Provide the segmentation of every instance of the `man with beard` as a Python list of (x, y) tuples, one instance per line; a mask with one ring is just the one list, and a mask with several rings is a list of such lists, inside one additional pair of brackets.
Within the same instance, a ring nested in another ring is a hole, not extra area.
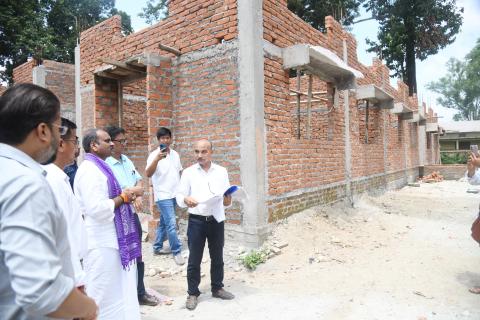
[(136, 260), (141, 257), (141, 245), (130, 203), (143, 193), (142, 189), (135, 187), (122, 189), (109, 166), (105, 161), (111, 155), (113, 144), (109, 134), (103, 130), (95, 129), (86, 130), (82, 143), (85, 153), (84, 161), (79, 167), (75, 177), (74, 189), (85, 217), (85, 223), (87, 231), (88, 254), (84, 261), (86, 276), (86, 289), (87, 295), (93, 297), (99, 307), (99, 319), (124, 320), (133, 320), (140, 319), (139, 305), (136, 293)]
[(58, 147), (55, 162), (43, 167), (47, 173), (47, 180), (51, 187), (58, 204), (66, 219), (68, 236), (70, 247), (76, 287), (83, 290), (85, 274), (82, 267), (81, 262), (86, 256), (87, 251), (86, 232), (80, 207), (70, 185), (69, 178), (63, 171), (64, 167), (74, 162), (76, 150), (78, 150), (78, 138), (76, 135), (76, 124), (65, 118), (61, 118), (61, 126), (68, 128), (65, 134), (62, 134)]
[(44, 319), (48, 317), (63, 318), (78, 318), (95, 319), (97, 310), (95, 302), (75, 288), (74, 283), (66, 221), (45, 178), (46, 173), (39, 163), (45, 164), (54, 161), (60, 137), (68, 129), (60, 124), (60, 103), (57, 97), (48, 90), (32, 84), (19, 84), (8, 89), (0, 98), (0, 275), (0, 314), (2, 319)]

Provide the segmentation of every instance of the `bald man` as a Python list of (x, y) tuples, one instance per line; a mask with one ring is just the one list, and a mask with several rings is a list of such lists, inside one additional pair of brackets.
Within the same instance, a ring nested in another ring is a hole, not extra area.
[[(213, 150), (211, 142), (207, 140), (200, 140), (194, 144), (194, 152), (197, 163), (184, 170), (180, 182), (176, 197), (177, 202), (180, 207), (188, 207), (189, 216), (187, 234), (188, 239), (189, 255), (187, 270), (188, 293), (186, 308), (193, 311), (196, 307), (200, 293), (198, 288), (201, 279), (200, 272), (201, 263), (206, 240), (208, 240), (208, 245), (211, 264), (211, 291), (213, 297), (228, 300), (234, 299), (234, 295), (223, 289), (224, 266), (223, 259), (225, 207), (231, 205), (231, 196), (223, 196), (223, 194), (230, 186), (227, 169), (212, 162), (212, 156)], [(218, 195), (218, 200), (207, 204), (203, 201)]]

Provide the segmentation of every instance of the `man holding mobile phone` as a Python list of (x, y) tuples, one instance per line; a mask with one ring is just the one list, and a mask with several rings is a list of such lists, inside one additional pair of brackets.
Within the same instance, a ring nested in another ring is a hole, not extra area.
[[(157, 228), (156, 237), (153, 247), (154, 254), (167, 254), (171, 252), (177, 265), (183, 265), (185, 262), (181, 254), (182, 246), (177, 234), (176, 225), (176, 217), (175, 208), (176, 204), (175, 197), (176, 190), (180, 180), (180, 174), (183, 168), (182, 167), (178, 153), (174, 150), (170, 148), (172, 141), (172, 133), (168, 128), (162, 127), (157, 130), (157, 139), (160, 147), (156, 149), (148, 156), (146, 170), (146, 175), (152, 179), (152, 184), (154, 192), (154, 199), (160, 213), (160, 220)], [(170, 246), (170, 251), (163, 247), (163, 242), (167, 236)]]

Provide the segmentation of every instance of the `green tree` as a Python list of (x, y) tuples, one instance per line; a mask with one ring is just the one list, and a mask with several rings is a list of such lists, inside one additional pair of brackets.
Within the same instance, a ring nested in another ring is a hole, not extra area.
[(456, 0), (367, 0), (365, 7), (379, 23), (378, 42), (366, 40), (370, 46), (369, 51), (378, 53), (385, 60), (388, 67), (394, 72), (394, 76), (400, 76), (409, 87), (409, 94), (417, 93), (416, 72), (416, 59), (425, 60), (428, 56), (438, 53), (438, 51), (454, 41), (462, 23), (463, 8), (456, 7)]
[(480, 39), (478, 39), (476, 45), (465, 58), (463, 62), (452, 57), (447, 63), (447, 67), (448, 71), (447, 75), (434, 82), (428, 84), (429, 89), (442, 95), (436, 100), (439, 104), (447, 108), (456, 109), (457, 113), (454, 116), (454, 120), (480, 120)]
[(143, 12), (138, 15), (145, 20), (148, 24), (152, 24), (155, 23), (168, 16), (168, 6), (167, 4), (168, 0), (148, 0), (147, 5), (146, 7), (142, 8)]
[(305, 21), (317, 29), (324, 31), (325, 25), (325, 17), (330, 15), (345, 26), (353, 24), (354, 20), (359, 14), (359, 10), (361, 3), (365, 0), (288, 0), (287, 4), (289, 9)]
[(0, 80), (12, 83), (13, 69), (26, 61), (28, 57), (33, 57), (39, 60), (46, 59), (70, 63), (74, 63), (74, 48), (80, 32), (116, 14), (121, 14), (123, 31), (126, 35), (132, 32), (130, 18), (127, 14), (116, 9), (114, 0), (24, 0), (20, 1), (12, 0), (2, 0), (0, 15), (0, 64), (5, 70), (0, 72)]

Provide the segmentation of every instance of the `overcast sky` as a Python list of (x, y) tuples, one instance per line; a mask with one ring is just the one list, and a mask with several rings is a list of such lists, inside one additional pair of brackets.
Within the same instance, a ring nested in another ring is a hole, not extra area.
[[(438, 121), (443, 122), (451, 120), (455, 110), (444, 108), (436, 104), (436, 94), (426, 89), (426, 84), (437, 80), (446, 74), (446, 63), (450, 57), (454, 57), (461, 60), (474, 46), (477, 40), (480, 36), (480, 0), (457, 0), (457, 5), (464, 8), (464, 21), (460, 32), (457, 36), (455, 42), (439, 52), (438, 54), (430, 57), (424, 61), (417, 61), (417, 75), (418, 97), (432, 107), (442, 118)], [(357, 39), (358, 47), (357, 53), (360, 61), (366, 65), (370, 65), (374, 54), (366, 53), (367, 46), (365, 40), (367, 38), (375, 41), (378, 26), (375, 20), (360, 23), (354, 26), (352, 32)], [(126, 12), (131, 16), (132, 22), (132, 27), (137, 31), (148, 26), (138, 15), (146, 5), (146, 0), (117, 0), (116, 3), (117, 8)], [(394, 85), (396, 85), (396, 79), (392, 79)]]

